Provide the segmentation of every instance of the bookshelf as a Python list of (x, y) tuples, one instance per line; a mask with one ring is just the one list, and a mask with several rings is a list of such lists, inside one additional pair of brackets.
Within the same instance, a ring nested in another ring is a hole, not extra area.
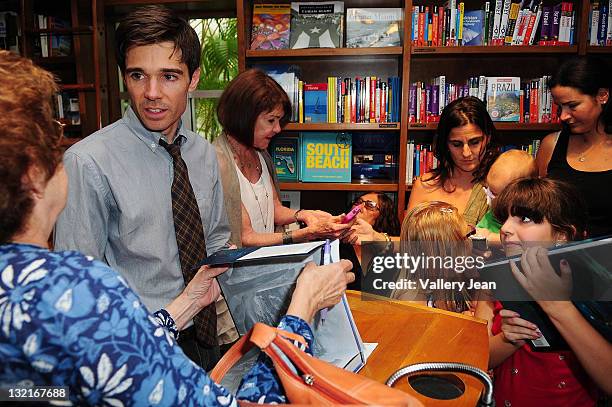
[[(373, 123), (290, 123), (284, 129), (287, 134), (313, 131), (346, 132), (390, 132), (396, 135), (398, 144), (397, 154), (398, 172), (395, 180), (370, 180), (363, 182), (353, 179), (351, 183), (338, 184), (291, 182), (281, 182), (281, 189), (304, 191), (302, 195), (319, 191), (318, 198), (324, 195), (325, 191), (355, 191), (359, 192), (378, 191), (396, 192), (398, 212), (402, 217), (412, 185), (406, 180), (407, 142), (432, 143), (437, 123), (410, 123), (408, 117), (409, 85), (416, 81), (426, 82), (439, 75), (445, 75), (448, 81), (460, 82), (474, 76), (513, 76), (530, 79), (553, 74), (558, 65), (566, 58), (577, 55), (595, 54), (612, 61), (612, 46), (588, 46), (591, 3), (587, 0), (572, 0), (574, 13), (574, 31), (572, 44), (563, 46), (534, 45), (512, 46), (419, 46), (411, 44), (413, 6), (444, 6), (444, 0), (344, 0), (344, 8), (362, 7), (400, 7), (404, 9), (403, 45), (399, 47), (375, 48), (356, 48), (257, 50), (250, 50), (251, 23), (254, 3), (290, 3), (282, 1), (236, 0), (238, 24), (239, 64), (240, 71), (261, 64), (295, 64), (301, 68), (301, 78), (306, 82), (324, 82), (327, 76), (350, 77), (368, 75), (387, 76), (396, 75), (402, 78), (402, 100), (400, 122), (385, 124)], [(496, 127), (504, 144), (527, 143), (531, 140), (540, 139), (547, 134), (560, 129), (560, 123), (527, 123), (497, 122)], [(484, 4), (484, 0), (465, 0), (465, 10), (479, 10)], [(561, 1), (542, 0), (543, 6), (554, 6)]]
[(65, 124), (64, 146), (68, 147), (77, 141), (100, 128), (103, 118), (103, 89), (100, 70), (102, 63), (99, 50), (99, 38), (104, 33), (98, 30), (98, 0), (55, 0), (51, 2), (43, 0), (19, 0), (18, 5), (21, 32), (19, 49), (22, 55), (30, 58), (37, 64), (55, 74), (58, 79), (60, 90), (54, 101), (56, 118)]

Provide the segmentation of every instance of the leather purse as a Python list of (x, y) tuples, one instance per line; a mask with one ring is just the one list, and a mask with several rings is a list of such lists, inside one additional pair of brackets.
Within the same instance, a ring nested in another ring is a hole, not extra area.
[[(401, 391), (348, 371), (316, 358), (302, 351), (292, 344), (288, 339), (295, 340), (305, 343), (301, 336), (273, 328), (261, 323), (256, 323), (251, 330), (240, 339), (223, 357), (209, 375), (218, 384), (235, 363), (254, 346), (259, 347), (272, 361), (290, 403), (308, 405), (332, 405), (336, 404), (369, 405), (422, 406), (420, 402), (410, 395)], [(250, 404), (241, 402), (241, 405)]]

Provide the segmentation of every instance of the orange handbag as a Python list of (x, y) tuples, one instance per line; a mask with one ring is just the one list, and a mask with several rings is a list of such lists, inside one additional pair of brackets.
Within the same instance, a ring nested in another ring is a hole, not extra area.
[[(236, 343), (232, 347), (217, 364), (209, 375), (218, 384), (235, 363), (255, 345), (271, 358), (289, 401), (294, 404), (315, 405), (329, 405), (338, 404), (369, 405), (422, 406), (420, 402), (408, 394), (391, 388), (367, 378), (337, 367), (303, 352), (285, 338), (305, 342), (301, 336), (273, 328), (261, 323), (256, 323), (251, 330)], [(285, 358), (290, 361), (293, 366), (288, 366)]]

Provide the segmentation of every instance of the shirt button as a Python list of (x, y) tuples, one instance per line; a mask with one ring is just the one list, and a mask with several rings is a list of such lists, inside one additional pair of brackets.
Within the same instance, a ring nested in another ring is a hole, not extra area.
[(512, 405), (510, 401), (509, 400), (505, 400), (504, 402), (504, 406), (507, 407), (511, 407)]
[(566, 387), (566, 383), (563, 381), (562, 381), (558, 384), (558, 388), (562, 389)]
[(156, 147), (156, 143), (151, 143), (151, 147), (154, 148)]
[(513, 368), (511, 371), (511, 372), (513, 375), (517, 375), (519, 371), (518, 370), (517, 368)]
[(565, 358), (565, 356), (563, 355), (559, 355), (559, 360), (564, 360)]

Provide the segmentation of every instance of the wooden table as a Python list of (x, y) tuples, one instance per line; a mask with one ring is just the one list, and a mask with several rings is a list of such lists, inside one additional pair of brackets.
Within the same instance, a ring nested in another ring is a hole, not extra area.
[[(486, 370), (488, 362), (488, 339), (486, 323), (482, 320), (455, 313), (368, 295), (362, 298), (362, 293), (347, 291), (347, 297), (359, 331), (364, 342), (377, 342), (378, 346), (370, 356), (361, 374), (383, 383), (398, 369), (414, 363), (427, 362), (461, 362)], [(395, 387), (412, 394), (427, 406), (475, 406), (479, 398), (483, 386), (476, 378), (461, 374), (456, 374), (465, 384), (466, 391), (461, 397), (451, 400), (438, 400), (421, 395), (412, 388), (405, 377), (399, 380)]]

